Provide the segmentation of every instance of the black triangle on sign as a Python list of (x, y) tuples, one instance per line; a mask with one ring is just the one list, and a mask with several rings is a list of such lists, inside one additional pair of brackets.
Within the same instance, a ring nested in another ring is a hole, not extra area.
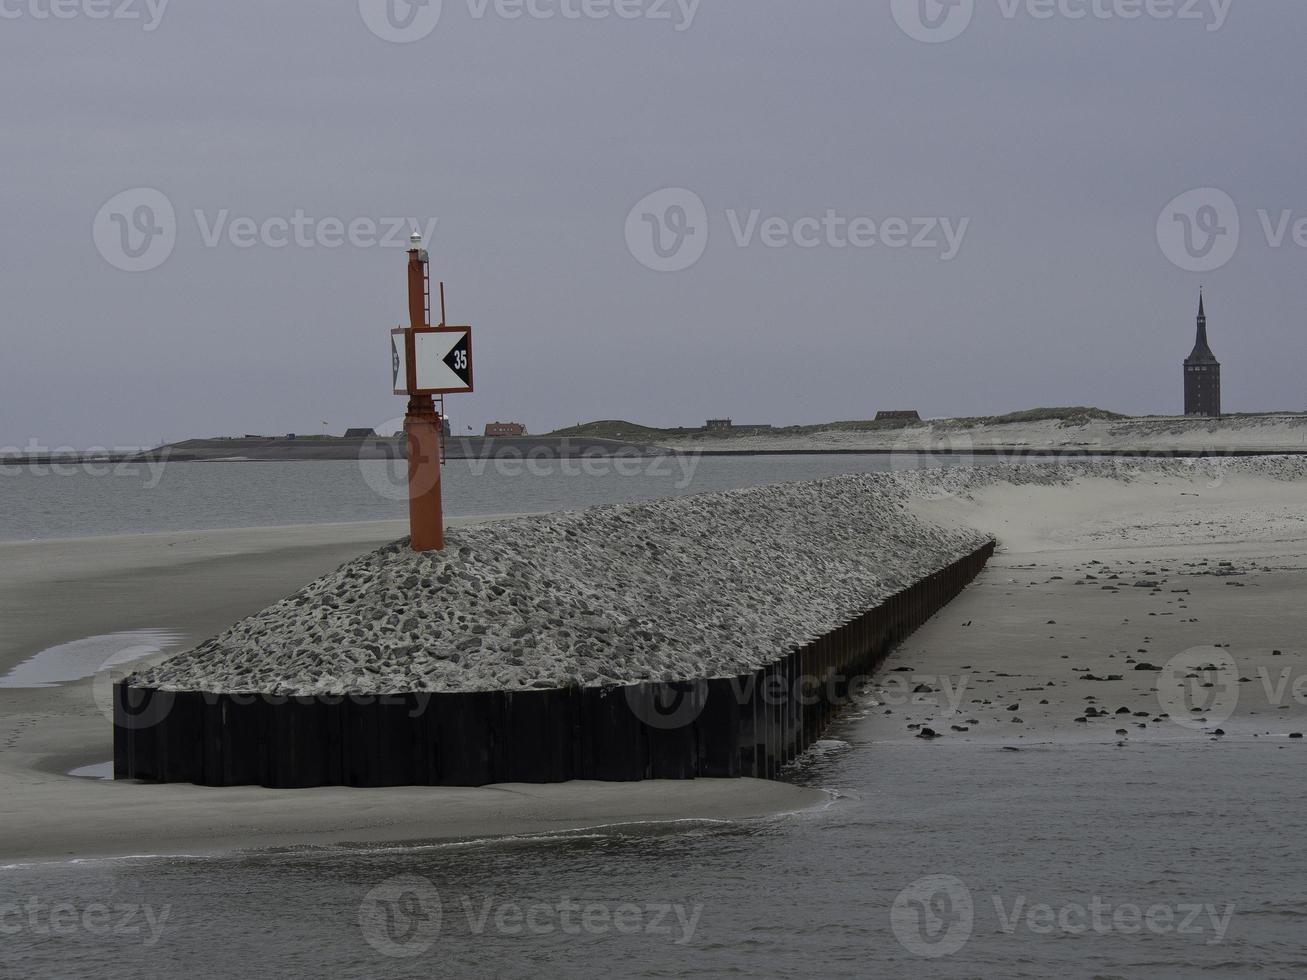
[(393, 383), (392, 388), (398, 390), (399, 386), (400, 357), (395, 337), (396, 336), (392, 335), (392, 365)]
[(464, 384), (470, 384), (471, 366), (469, 350), (469, 337), (465, 334), (449, 352), (444, 359), (444, 363), (457, 375)]

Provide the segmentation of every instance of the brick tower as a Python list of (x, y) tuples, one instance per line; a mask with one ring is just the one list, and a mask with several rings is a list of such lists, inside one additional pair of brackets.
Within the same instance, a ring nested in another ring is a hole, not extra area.
[(1194, 349), (1184, 363), (1185, 378), (1184, 382), (1185, 416), (1219, 417), (1221, 413), (1221, 365), (1209, 347), (1205, 306), (1205, 298), (1200, 290), (1200, 304), (1197, 322), (1197, 339)]

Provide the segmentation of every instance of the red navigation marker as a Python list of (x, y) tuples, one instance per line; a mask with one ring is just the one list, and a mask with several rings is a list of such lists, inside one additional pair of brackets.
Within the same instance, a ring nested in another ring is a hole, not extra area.
[(393, 393), (409, 397), (405, 422), (412, 548), (416, 552), (439, 551), (445, 546), (440, 471), (443, 457), (441, 451), (443, 395), (473, 392), (471, 327), (448, 327), (444, 322), (444, 291), (441, 285), (441, 322), (437, 327), (430, 324), (430, 302), (429, 255), (421, 246), (421, 236), (415, 233), (408, 254), (408, 289), (411, 326), (393, 331), (391, 341)]
[(400, 328), (392, 332), (392, 361), (395, 395), (442, 395), (472, 392), (471, 327)]

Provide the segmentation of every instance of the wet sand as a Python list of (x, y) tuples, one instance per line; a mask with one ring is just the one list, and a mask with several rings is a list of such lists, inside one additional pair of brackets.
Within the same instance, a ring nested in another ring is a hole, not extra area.
[[(752, 781), (494, 787), (483, 789), (318, 790), (281, 792), (258, 788), (210, 789), (192, 786), (150, 786), (70, 777), (68, 772), (112, 757), (112, 733), (101, 690), (89, 679), (45, 688), (0, 690), (0, 862), (78, 857), (192, 853), (274, 846), (411, 841), (562, 831), (606, 823), (741, 818), (807, 808), (824, 802), (825, 795), (784, 784)], [(360, 554), (406, 533), (402, 522), (201, 532), (0, 544), (0, 677), (40, 650), (86, 637), (149, 629), (171, 629), (179, 637), (162, 655), (175, 653), (292, 592)]]
[[(992, 532), (1001, 550), (977, 582), (898, 651), (877, 680), (881, 703), (868, 709), (874, 740), (932, 751), (1101, 744), (1106, 752), (1125, 742), (1240, 740), (1262, 752), (1303, 751), (1307, 741), (1288, 738), (1307, 729), (1307, 698), (1295, 698), (1295, 682), (1307, 676), (1307, 616), (1300, 599), (1307, 587), (1307, 528), (1302, 481), (1262, 477), (1248, 471), (1147, 473), (1144, 468), (1126, 480), (1078, 476), (1066, 483), (1014, 485), (985, 475), (974, 488), (912, 503), (917, 516)], [(745, 781), (436, 789), (279, 791), (120, 784), (74, 778), (63, 773), (110, 758), (112, 734), (88, 680), (37, 690), (0, 690), (0, 860), (204, 851), (281, 845), (411, 841), (554, 831), (605, 823), (749, 817), (822, 805), (825, 795), (786, 784)], [(179, 650), (395, 535), (397, 526), (357, 525), (0, 545), (0, 672), (45, 646), (99, 633), (160, 627), (182, 633)], [(1158, 700), (1159, 668), (1191, 649), (1200, 662), (1229, 655), (1241, 680), (1231, 714), (1208, 711), (1177, 723), (1181, 709)], [(907, 704), (888, 686), (907, 676)], [(939, 740), (919, 740), (922, 725), (940, 732)]]
[[(893, 654), (875, 687), (877, 704), (869, 713), (874, 740), (939, 748), (951, 743), (997, 743), (1013, 748), (1088, 742), (1105, 744), (1224, 738), (1286, 749), (1307, 746), (1289, 735), (1307, 732), (1307, 698), (1294, 698), (1293, 685), (1307, 673), (1307, 525), (1302, 484), (1234, 474), (1223, 480), (1080, 481), (1072, 487), (990, 486), (970, 499), (952, 497), (913, 505), (922, 516), (981, 527), (998, 535), (1001, 548), (977, 583)], [(1196, 669), (1229, 659), (1235, 670), (1189, 677), (1193, 670), (1161, 671), (1178, 656)], [(1192, 680), (1194, 698), (1183, 700), (1178, 684)], [(938, 740), (917, 739), (926, 726), (941, 736)], [(1193, 712), (1188, 704), (1209, 705), (1211, 710)]]

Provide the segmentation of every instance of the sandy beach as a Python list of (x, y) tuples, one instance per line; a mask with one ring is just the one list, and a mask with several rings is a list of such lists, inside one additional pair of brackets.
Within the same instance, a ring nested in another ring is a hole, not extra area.
[(750, 432), (744, 429), (725, 438), (712, 433), (658, 440), (665, 446), (688, 452), (839, 452), (862, 451), (906, 453), (923, 452), (1004, 452), (1016, 454), (1035, 452), (1170, 452), (1219, 454), (1228, 452), (1297, 453), (1307, 452), (1307, 414), (1231, 416), (1221, 418), (1151, 417), (1108, 419), (1048, 419), (1010, 422), (985, 420), (941, 419), (906, 426), (853, 424), (809, 427), (797, 432), (781, 429)]
[[(927, 519), (978, 527), (998, 536), (1000, 549), (978, 582), (892, 655), (880, 679), (911, 678), (906, 694), (921, 684), (936, 689), (905, 697), (904, 680), (879, 685), (879, 704), (869, 710), (874, 740), (894, 742), (915, 740), (924, 726), (942, 735), (932, 748), (948, 742), (1026, 747), (1073, 742), (1105, 743), (1221, 738), (1297, 748), (1288, 736), (1307, 731), (1307, 699), (1293, 697), (1293, 684), (1307, 673), (1307, 615), (1299, 600), (1307, 589), (1307, 519), (1301, 482), (1266, 479), (1250, 464), (1179, 476), (1155, 476), (1144, 466), (1135, 480), (1085, 479), (1068, 486), (992, 485), (977, 492), (916, 501), (912, 509)], [(1190, 679), (1213, 710), (1194, 712), (1184, 704), (1177, 685)], [(1227, 667), (1194, 678), (1178, 665)]]
[[(1001, 550), (977, 582), (896, 652), (863, 703), (874, 741), (911, 745), (925, 751), (994, 747), (1034, 750), (1041, 745), (1225, 739), (1292, 751), (1304, 744), (1289, 737), (1307, 729), (1307, 707), (1292, 695), (1307, 666), (1300, 597), (1307, 586), (1307, 535), (1300, 461), (1185, 463), (1173, 462), (1052, 465), (1013, 475), (981, 470), (899, 475), (916, 494), (909, 507), (923, 522), (993, 533)], [(747, 781), (495, 787), (475, 790), (277, 791), (124, 784), (67, 776), (70, 770), (108, 760), (112, 738), (91, 678), (52, 687), (0, 690), (0, 818), (5, 826), (0, 855), (5, 861), (146, 853), (188, 853), (279, 845), (409, 841), (555, 831), (604, 823), (737, 818), (796, 811), (824, 804), (825, 794), (785, 783)], [(152, 629), (172, 631), (173, 640), (152, 659), (179, 652), (403, 531), (398, 525), (338, 525), (0, 545), (1, 672), (41, 650), (87, 637)], [(1182, 717), (1187, 705), (1159, 699), (1158, 685), (1186, 679), (1163, 670), (1188, 651), (1195, 669), (1229, 656), (1238, 677), (1213, 676), (1213, 710)], [(925, 727), (940, 738), (920, 739)]]
[[(320, 790), (281, 792), (252, 788), (214, 790), (191, 786), (150, 786), (68, 776), (72, 770), (104, 763), (112, 756), (112, 734), (104, 694), (90, 678), (43, 688), (0, 688), (0, 862), (125, 855), (197, 853), (278, 846), (410, 841), (553, 832), (611, 823), (662, 822), (683, 819), (735, 819), (807, 808), (824, 802), (825, 795), (781, 783), (750, 781), (493, 787), (485, 789)], [(178, 652), (406, 531), (404, 523), (368, 523), (9, 543), (0, 543), (0, 677), (40, 651), (82, 639), (155, 629), (168, 631), (175, 639), (148, 663)], [(106, 657), (124, 645), (107, 639), (95, 653)], [(452, 526), (486, 522), (482, 519), (452, 520)]]

